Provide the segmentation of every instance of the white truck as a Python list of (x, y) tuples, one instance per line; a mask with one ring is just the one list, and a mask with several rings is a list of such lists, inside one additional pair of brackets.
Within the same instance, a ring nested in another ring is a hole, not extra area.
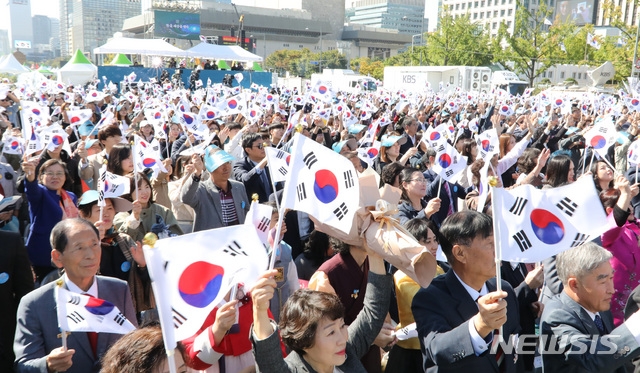
[(383, 82), (384, 88), (392, 91), (403, 89), (410, 91), (421, 91), (425, 89), (428, 83), (435, 93), (440, 91), (440, 84), (442, 81), (442, 88), (448, 87), (459, 87), (466, 91), (476, 91), (478, 92), (489, 91), (491, 87), (491, 70), (487, 67), (449, 66), (390, 66), (384, 68), (384, 78)]
[(442, 89), (447, 91), (447, 87), (459, 87), (465, 91), (488, 92), (494, 87), (500, 87), (510, 92), (516, 90), (513, 94), (522, 92), (527, 83), (520, 80), (515, 73), (507, 71), (497, 71), (492, 73), (491, 68), (479, 66), (390, 66), (384, 68), (384, 76), (383, 85), (385, 89), (392, 91), (403, 89), (409, 91), (421, 91), (425, 89), (428, 83), (434, 92), (438, 92)]
[(355, 73), (353, 70), (347, 69), (323, 69), (323, 74), (316, 73), (311, 75), (311, 86), (313, 87), (319, 81), (330, 82), (333, 89), (353, 93), (357, 93), (365, 91), (376, 91), (377, 87), (376, 82), (373, 78)]

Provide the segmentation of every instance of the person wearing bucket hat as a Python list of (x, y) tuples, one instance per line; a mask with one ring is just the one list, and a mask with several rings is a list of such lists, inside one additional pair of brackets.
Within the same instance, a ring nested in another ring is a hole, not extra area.
[(391, 132), (391, 133), (382, 137), (380, 150), (378, 156), (373, 160), (372, 167), (380, 176), (384, 167), (388, 164), (396, 161), (404, 166), (411, 157), (417, 152), (417, 148), (410, 148), (404, 155), (400, 156), (400, 146), (406, 142), (406, 138), (395, 132)]
[(93, 189), (84, 193), (78, 203), (79, 216), (93, 224), (100, 231), (102, 253), (100, 263), (100, 275), (114, 277), (128, 282), (132, 297), (134, 301), (134, 307), (137, 313), (154, 307), (154, 303), (151, 290), (151, 282), (146, 267), (146, 262), (142, 250), (141, 242), (136, 243), (129, 235), (117, 231), (113, 224), (115, 213), (131, 211), (133, 204), (122, 198), (106, 198), (102, 214), (102, 220), (100, 220), (100, 208), (98, 204), (99, 193)]
[[(211, 145), (205, 149), (204, 162), (199, 154), (192, 155), (192, 163), (185, 167), (187, 173), (193, 174), (183, 184), (180, 194), (182, 202), (192, 207), (195, 213), (193, 232), (233, 225), (243, 224), (251, 202), (247, 199), (246, 189), (242, 183), (230, 179), (231, 171), (231, 161), (235, 158), (214, 145)], [(205, 166), (211, 177), (201, 181)]]

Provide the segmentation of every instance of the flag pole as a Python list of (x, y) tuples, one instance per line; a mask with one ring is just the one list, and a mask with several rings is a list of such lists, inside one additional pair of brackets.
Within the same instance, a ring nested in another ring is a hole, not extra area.
[(590, 164), (589, 168), (591, 169), (593, 161), (595, 155), (595, 151), (593, 150), (592, 149), (591, 161), (590, 159)]
[[(438, 186), (438, 190), (436, 196), (438, 198), (440, 198), (440, 194), (443, 181), (442, 176), (439, 177), (441, 178)], [(453, 202), (452, 200), (451, 203)]]
[[(489, 185), (491, 186), (492, 196), (491, 207), (493, 223), (494, 248), (495, 252), (496, 278), (496, 291), (502, 291), (501, 276), (501, 260), (502, 255), (499, 224), (499, 220), (496, 220), (495, 207), (495, 202), (499, 197), (496, 198), (496, 193), (495, 193), (497, 182), (497, 177), (496, 180), (489, 180)], [(504, 341), (503, 327), (500, 325), (499, 332), (499, 341)]]

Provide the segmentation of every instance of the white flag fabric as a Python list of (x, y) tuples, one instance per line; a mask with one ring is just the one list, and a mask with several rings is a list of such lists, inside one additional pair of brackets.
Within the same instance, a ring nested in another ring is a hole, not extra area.
[(166, 173), (167, 172), (161, 160), (160, 146), (158, 140), (154, 138), (151, 143), (144, 140), (135, 134), (134, 138), (133, 157), (136, 172), (141, 172), (146, 168), (151, 168), (153, 171), (153, 177), (157, 177), (158, 173), (161, 171)]
[[(259, 277), (267, 268), (268, 263), (267, 254), (255, 230), (245, 225), (237, 225), (158, 240), (154, 248), (145, 245), (143, 249), (152, 283), (163, 331), (166, 349), (175, 348), (177, 341), (193, 336), (199, 329), (211, 311), (221, 302), (233, 285), (243, 282), (246, 293), (250, 290)], [(185, 248), (189, 248), (189, 255), (185, 255)]]
[(595, 124), (595, 126), (584, 135), (587, 146), (591, 146), (600, 156), (605, 157), (610, 146), (614, 144), (617, 138), (617, 132), (614, 127), (613, 118), (610, 116), (606, 116)]
[(381, 142), (376, 140), (370, 146), (366, 147), (361, 147), (357, 149), (358, 157), (365, 162), (370, 166), (372, 166), (373, 160), (378, 156), (381, 146)]
[(18, 137), (8, 136), (4, 141), (3, 150), (4, 154), (9, 154), (22, 155), (24, 151), (24, 142), (22, 138)]
[(252, 201), (251, 205), (244, 224), (255, 228), (257, 234), (260, 240), (264, 245), (267, 252), (271, 250), (268, 239), (269, 229), (273, 212), (273, 208), (267, 205), (258, 203), (257, 201)]
[(490, 166), (490, 162), (488, 160), (480, 170), (480, 176), (481, 176), (479, 184), (478, 193), (479, 193), (477, 207), (477, 211), (481, 212), (483, 211), (489, 194), (489, 190), (490, 186), (489, 185), (488, 170)]
[(68, 139), (68, 135), (65, 131), (58, 123), (44, 128), (40, 133), (40, 135), (43, 146), (46, 146), (46, 149), (50, 151), (54, 151), (58, 146), (63, 145), (62, 149), (66, 151), (70, 156), (72, 153), (71, 148)]
[(55, 286), (56, 307), (59, 327), (62, 331), (75, 332), (91, 332), (106, 333), (125, 334), (136, 329), (135, 327), (118, 308), (108, 301), (86, 295), (71, 292), (59, 286)]
[(493, 188), (494, 224), (498, 224), (498, 233), (502, 261), (533, 263), (541, 261), (568, 249), (578, 246), (598, 236), (606, 230), (607, 219), (592, 178), (583, 178), (571, 184), (551, 189), (539, 190), (529, 184), (512, 189)]
[(239, 84), (243, 79), (244, 78), (242, 73), (238, 73), (234, 74), (234, 77)]
[(272, 181), (275, 183), (285, 181), (290, 171), (290, 162), (291, 154), (285, 151), (271, 147), (266, 147), (265, 151), (267, 158)]
[(601, 45), (600, 44), (591, 33), (587, 33), (586, 43), (591, 46), (597, 49), (600, 49)]
[(461, 156), (456, 149), (447, 142), (438, 145), (436, 149), (437, 154), (436, 155), (435, 161), (432, 167), (434, 172), (448, 181), (452, 181), (454, 177), (465, 169), (467, 165), (467, 156)]
[(99, 193), (99, 205), (104, 207), (104, 198), (112, 198), (119, 197), (130, 192), (130, 179), (126, 177), (114, 174), (107, 171), (107, 166), (103, 165), (100, 170), (100, 177), (98, 187), (97, 189)]
[(237, 95), (229, 98), (225, 100), (222, 100), (218, 106), (218, 109), (223, 111), (225, 113), (222, 115), (231, 115), (241, 113), (243, 113), (247, 105), (246, 101), (242, 95)]
[(287, 178), (283, 194), (283, 201), (280, 208), (288, 208), (305, 212), (313, 216), (320, 221), (344, 232), (349, 234), (353, 221), (353, 217), (359, 205), (359, 182), (357, 173), (351, 161), (335, 152), (296, 132), (293, 139), (290, 164), (291, 170), (297, 170)]
[(30, 130), (31, 132), (27, 138), (27, 144), (25, 148), (25, 152), (24, 153), (25, 157), (44, 149), (44, 146), (41, 141), (39, 136), (35, 133), (33, 126)]
[(19, 103), (22, 108), (20, 111), (23, 128), (23, 137), (28, 138), (26, 134), (30, 128), (34, 128), (35, 131), (39, 131), (40, 128), (44, 127), (49, 116), (49, 109), (37, 103), (30, 101), (26, 101), (24, 100)]
[(324, 102), (331, 103), (335, 95), (335, 94), (331, 88), (327, 83), (319, 80), (310, 92), (312, 96)]
[(87, 121), (91, 119), (93, 112), (89, 109), (81, 109), (79, 110), (71, 110), (67, 111), (69, 122), (72, 126), (79, 126), (83, 124)]
[(499, 139), (496, 128), (492, 128), (492, 129), (485, 131), (478, 136), (476, 141), (478, 150), (477, 154), (476, 159), (483, 159), (485, 163), (489, 162), (494, 155), (499, 153)]
[(640, 164), (640, 140), (636, 140), (629, 146), (628, 153), (628, 162), (631, 167), (635, 167), (636, 165)]

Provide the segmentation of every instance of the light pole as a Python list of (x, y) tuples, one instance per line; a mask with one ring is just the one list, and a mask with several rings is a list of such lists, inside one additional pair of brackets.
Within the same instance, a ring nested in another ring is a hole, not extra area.
[(422, 36), (422, 34), (414, 34), (416, 35), (412, 35), (412, 39), (411, 54), (412, 54), (411, 61), (411, 66), (413, 66), (413, 60), (414, 44), (414, 38), (417, 36)]
[[(266, 53), (266, 33), (263, 33), (263, 44), (264, 42), (263, 51), (264, 49), (263, 53), (264, 57), (263, 56), (263, 61), (266, 61), (267, 56)], [(254, 38), (254, 35), (252, 34), (248, 37), (253, 38)]]

